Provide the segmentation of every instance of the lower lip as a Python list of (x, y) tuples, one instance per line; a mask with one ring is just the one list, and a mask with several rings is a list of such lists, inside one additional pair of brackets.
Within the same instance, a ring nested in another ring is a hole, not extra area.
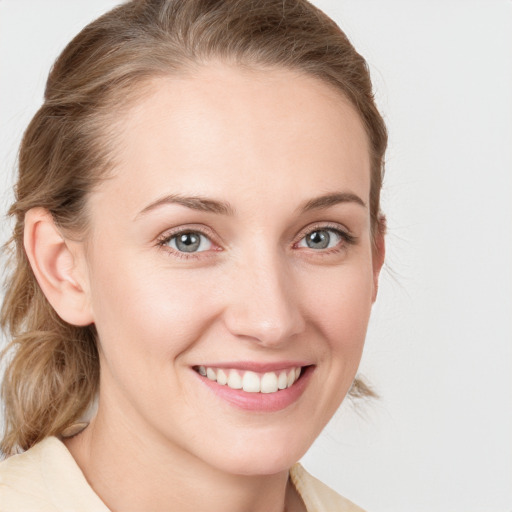
[(252, 393), (233, 389), (226, 385), (219, 385), (218, 383), (207, 378), (194, 371), (199, 379), (203, 383), (220, 398), (232, 405), (241, 409), (249, 411), (268, 412), (275, 412), (287, 408), (299, 399), (305, 390), (309, 382), (311, 376), (314, 370), (314, 366), (303, 367), (300, 378), (289, 388), (272, 393)]

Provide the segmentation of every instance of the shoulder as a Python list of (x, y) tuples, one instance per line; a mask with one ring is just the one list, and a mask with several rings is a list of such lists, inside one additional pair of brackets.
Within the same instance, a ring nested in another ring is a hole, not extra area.
[(63, 443), (55, 437), (49, 437), (35, 445), (25, 452), (10, 457), (0, 463), (0, 512), (66, 512), (71, 509), (75, 511), (107, 512), (109, 511), (89, 486), (80, 469)]
[(17, 510), (28, 510), (47, 511), (55, 510), (51, 502), (51, 496), (47, 495), (42, 471), (44, 467), (43, 460), (48, 449), (52, 448), (52, 441), (48, 438), (27, 451), (18, 455), (14, 455), (0, 463), (0, 494), (1, 512), (9, 512)]
[(347, 499), (341, 496), (333, 490), (311, 475), (299, 464), (295, 464), (290, 471), (291, 480), (305, 504), (308, 512), (363, 512), (365, 511)]

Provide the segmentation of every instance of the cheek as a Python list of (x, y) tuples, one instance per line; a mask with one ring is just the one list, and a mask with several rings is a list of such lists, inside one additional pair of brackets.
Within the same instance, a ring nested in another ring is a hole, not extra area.
[(189, 272), (170, 272), (164, 267), (157, 266), (145, 267), (134, 262), (117, 259), (114, 268), (110, 265), (96, 265), (91, 293), (95, 320), (103, 353), (107, 357), (111, 354), (111, 360), (134, 367), (146, 365), (154, 369), (156, 364), (166, 365), (196, 341), (214, 313), (208, 298), (208, 294), (204, 293), (205, 281), (201, 275)]
[(359, 359), (363, 346), (372, 305), (373, 283), (371, 264), (354, 267), (345, 267), (341, 266), (322, 276), (317, 275), (315, 279), (309, 280), (302, 292), (303, 296), (309, 297), (307, 309), (314, 320), (314, 324), (321, 332), (322, 337), (328, 341), (328, 350), (332, 353), (339, 353), (346, 357), (351, 354)]

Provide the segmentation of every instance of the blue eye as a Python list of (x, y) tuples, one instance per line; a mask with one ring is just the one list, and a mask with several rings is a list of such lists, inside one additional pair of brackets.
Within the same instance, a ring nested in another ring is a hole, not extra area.
[(187, 253), (192, 253), (206, 251), (211, 249), (213, 244), (209, 238), (198, 232), (191, 231), (187, 232), (182, 232), (169, 238), (167, 245), (178, 252)]
[(306, 247), (311, 249), (322, 250), (329, 249), (335, 247), (343, 240), (343, 236), (339, 231), (332, 229), (318, 229), (309, 233), (301, 239), (298, 245), (300, 247)]

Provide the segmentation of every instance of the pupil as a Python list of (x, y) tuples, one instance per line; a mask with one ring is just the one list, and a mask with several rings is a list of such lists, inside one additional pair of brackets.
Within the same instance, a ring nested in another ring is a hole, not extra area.
[(316, 231), (312, 233), (307, 237), (307, 243), (308, 247), (318, 249), (323, 249), (328, 247), (330, 241), (330, 237), (327, 231)]
[(193, 252), (197, 250), (200, 244), (200, 237), (193, 233), (186, 233), (179, 236), (176, 241), (176, 245), (179, 250), (183, 252)]

